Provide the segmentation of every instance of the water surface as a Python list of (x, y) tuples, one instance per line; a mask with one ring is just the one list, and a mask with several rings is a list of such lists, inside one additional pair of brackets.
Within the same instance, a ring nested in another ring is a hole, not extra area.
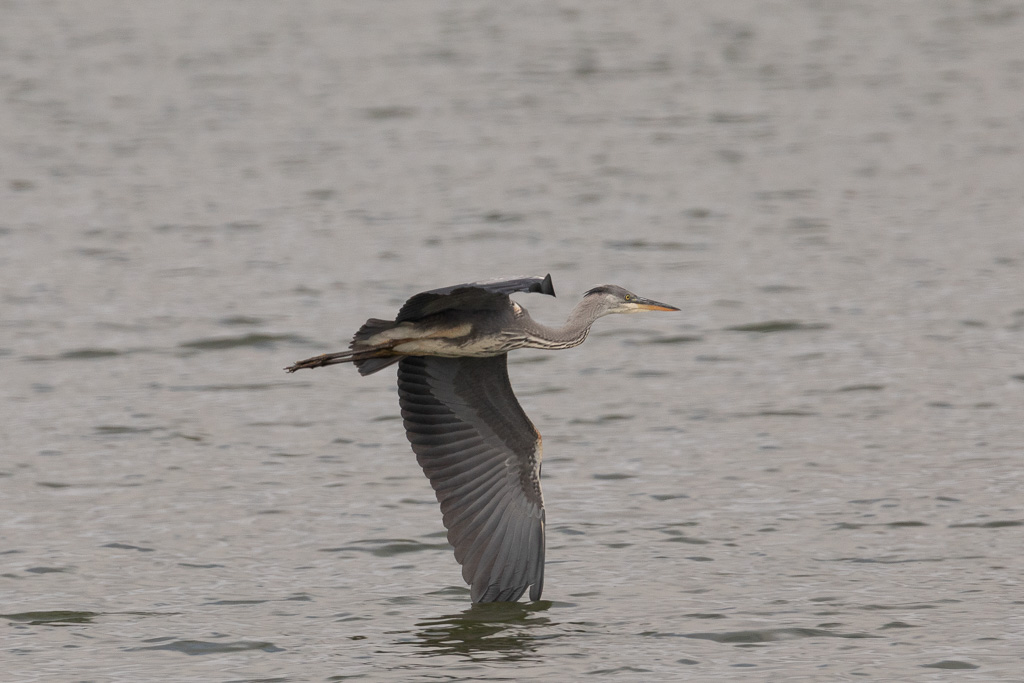
[[(0, 33), (0, 374), (0, 613), (2, 670), (9, 681), (614, 680), (1018, 680), (1024, 667), (1022, 614), (1024, 331), (1021, 11), (1011, 2), (896, 5), (885, 3), (511, 3), (483, 5), (401, 1), (369, 4), (263, 3), (4, 4)], [(411, 293), (467, 280), (550, 272), (560, 297), (518, 296), (540, 321), (559, 322), (586, 288), (607, 281), (683, 308), (682, 314), (604, 318), (583, 347), (559, 353), (518, 352), (509, 365), (516, 391), (544, 437), (549, 556), (543, 602), (472, 607), (444, 535), (435, 501), (402, 435), (393, 372), (362, 378), (345, 367), (285, 375), (294, 360), (341, 348), (366, 317), (391, 315)]]

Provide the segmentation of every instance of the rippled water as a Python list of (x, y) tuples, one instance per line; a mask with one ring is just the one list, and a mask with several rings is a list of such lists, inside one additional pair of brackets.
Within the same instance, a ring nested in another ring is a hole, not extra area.
[[(4, 3), (0, 9), (0, 373), (0, 617), (5, 681), (577, 680), (1020, 680), (1024, 664), (1024, 467), (1024, 241), (1021, 12), (1016, 2), (979, 3), (500, 3)], [(281, 368), (302, 357), (341, 348), (366, 317), (391, 315), (410, 293), (467, 280), (551, 272), (560, 298), (518, 296), (538, 320), (558, 323), (588, 286), (609, 281), (683, 308), (682, 314), (603, 318), (584, 347), (559, 353), (518, 352), (510, 364), (514, 387), (544, 438), (549, 534), (545, 602), (471, 607), (431, 492), (402, 435), (393, 372), (362, 378), (346, 367), (287, 376)]]

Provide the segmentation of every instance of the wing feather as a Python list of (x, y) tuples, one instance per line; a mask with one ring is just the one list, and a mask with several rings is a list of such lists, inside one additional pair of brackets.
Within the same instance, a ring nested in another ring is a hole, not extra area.
[(475, 489), (480, 492), (482, 500), (474, 502), (472, 507), (465, 510), (459, 515), (458, 519), (451, 519), (445, 514), (445, 524), (449, 531), (449, 539), (456, 548), (456, 554), (460, 555), (460, 547), (465, 546), (467, 550), (476, 543), (478, 539), (486, 535), (485, 530), (486, 524), (493, 520), (501, 511), (508, 488), (499, 481), (495, 481), (489, 484)]
[(543, 277), (525, 277), (506, 280), (498, 280), (468, 283), (440, 288), (419, 293), (410, 298), (401, 308), (396, 318), (396, 322), (413, 321), (448, 310), (499, 310), (506, 306), (509, 295), (516, 292), (535, 292), (555, 296), (550, 274)]
[(501, 485), (503, 489), (507, 487), (507, 474), (500, 469), (495, 468), (491, 459), (478, 459), (471, 463), (464, 463), (442, 470), (431, 469), (435, 476), (446, 477), (439, 484), (435, 490), (445, 492), (445, 497), (457, 500), (480, 498), (472, 493), (490, 485)]
[(528, 533), (528, 529), (524, 529), (524, 525), (517, 523), (510, 528), (510, 532), (505, 544), (503, 554), (496, 560), (496, 564), (501, 564), (505, 569), (507, 577), (504, 583), (514, 586), (527, 585), (526, 579), (526, 566), (522, 563), (518, 563), (511, 555), (511, 549), (515, 548), (519, 553), (525, 545), (524, 531)]
[(488, 525), (489, 535), (478, 538), (479, 547), (466, 560), (464, 568), (470, 570), (474, 579), (472, 584), (475, 591), (478, 586), (486, 590), (497, 588), (500, 592), (509, 588), (520, 588), (520, 586), (510, 586), (502, 580), (506, 578), (498, 559), (504, 554), (506, 538), (510, 529), (510, 524), (506, 518), (509, 513), (509, 506), (505, 505), (502, 510), (494, 515), (495, 519), (489, 521)]
[[(441, 504), (444, 523), (475, 602), (517, 600), (530, 587), (532, 600), (540, 599), (544, 556), (544, 508), (539, 482), (541, 451), (539, 436), (514, 396), (508, 378), (505, 355), (481, 358), (403, 357), (398, 372), (400, 402), (408, 439)], [(545, 278), (531, 278), (493, 283), (482, 293), (507, 297), (506, 291), (544, 291)], [(470, 286), (458, 286), (423, 294), (446, 296)], [(429, 306), (437, 300), (421, 299), (417, 306)]]

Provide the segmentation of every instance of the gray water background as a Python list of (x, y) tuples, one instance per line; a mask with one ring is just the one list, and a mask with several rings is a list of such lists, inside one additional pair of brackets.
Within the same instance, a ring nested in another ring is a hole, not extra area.
[[(1024, 9), (1019, 2), (395, 2), (0, 2), (0, 665), (3, 681), (654, 680), (1024, 680), (1024, 276)], [(518, 296), (538, 320), (559, 323), (586, 288), (607, 281), (682, 307), (682, 313), (603, 318), (584, 347), (559, 353), (517, 352), (510, 370), (521, 401), (544, 437), (549, 549), (544, 603), (471, 608), (429, 488), (404, 441), (391, 372), (363, 379), (345, 366), (287, 376), (280, 368), (313, 353), (340, 349), (367, 316), (389, 316), (412, 292), (479, 278), (552, 272), (558, 297)]]

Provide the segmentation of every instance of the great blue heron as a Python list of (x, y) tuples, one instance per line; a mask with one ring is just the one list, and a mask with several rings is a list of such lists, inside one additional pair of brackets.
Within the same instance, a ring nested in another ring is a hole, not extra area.
[(474, 602), (517, 601), (530, 586), (530, 600), (538, 600), (542, 594), (545, 550), (545, 515), (540, 484), (542, 439), (514, 396), (507, 371), (507, 352), (519, 348), (564, 349), (582, 344), (595, 320), (607, 314), (680, 310), (672, 306), (646, 299), (615, 285), (602, 285), (587, 291), (562, 328), (550, 328), (534, 321), (509, 295), (515, 292), (536, 292), (555, 296), (549, 276), (462, 284), (423, 292), (408, 299), (394, 321), (371, 318), (354, 335), (349, 351), (319, 355), (293, 364), (288, 372), (352, 361), (362, 375), (370, 375), (398, 361), (399, 402), (407, 436), (440, 504), (448, 537)]

